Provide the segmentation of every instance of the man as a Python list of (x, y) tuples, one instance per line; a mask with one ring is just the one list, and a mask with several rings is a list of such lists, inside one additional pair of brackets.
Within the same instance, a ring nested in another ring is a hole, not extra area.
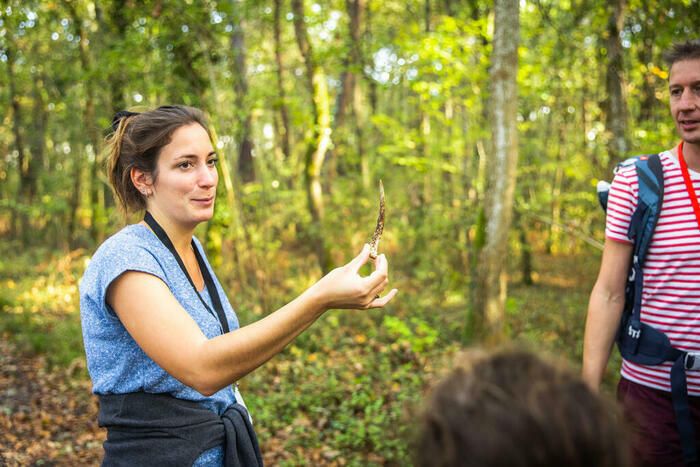
[[(693, 204), (700, 190), (700, 39), (674, 45), (665, 56), (669, 69), (670, 108), (681, 142), (678, 146), (660, 154), (663, 169), (664, 187), (663, 202), (643, 267), (643, 290), (641, 310), (641, 321), (665, 333), (675, 348), (692, 353), (700, 353), (700, 208), (694, 209)], [(632, 241), (627, 237), (630, 220), (637, 205), (638, 180), (635, 165), (620, 169), (613, 180), (608, 199), (605, 245), (599, 275), (590, 297), (584, 340), (583, 378), (592, 389), (597, 390), (603, 377), (620, 321), (625, 298), (625, 287), (633, 249)], [(633, 426), (633, 453), (639, 465), (683, 465), (683, 454), (672, 401), (670, 377), (672, 361), (653, 366), (636, 364), (624, 359), (618, 389), (618, 396)], [(700, 371), (688, 370), (687, 385), (697, 446), (700, 442)], [(683, 174), (682, 162), (687, 164), (686, 179)]]

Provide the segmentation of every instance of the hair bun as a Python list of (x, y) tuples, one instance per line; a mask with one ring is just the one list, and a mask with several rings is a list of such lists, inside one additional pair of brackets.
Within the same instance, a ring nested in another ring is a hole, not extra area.
[(113, 117), (112, 121), (111, 126), (113, 132), (116, 132), (120, 122), (122, 119), (137, 115), (140, 113), (125, 110), (121, 110), (116, 113)]

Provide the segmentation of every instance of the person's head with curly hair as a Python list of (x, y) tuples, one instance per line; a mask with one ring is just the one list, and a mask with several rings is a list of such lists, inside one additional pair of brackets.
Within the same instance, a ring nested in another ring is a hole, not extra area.
[(419, 436), (415, 446), (415, 459), (417, 467), (493, 467), (497, 466), (520, 467), (545, 466), (616, 467), (628, 465), (627, 445), (623, 431), (618, 422), (618, 412), (613, 404), (591, 391), (577, 375), (562, 366), (547, 361), (530, 352), (519, 350), (501, 350), (494, 353), (471, 351), (459, 365), (433, 389), (421, 420)]

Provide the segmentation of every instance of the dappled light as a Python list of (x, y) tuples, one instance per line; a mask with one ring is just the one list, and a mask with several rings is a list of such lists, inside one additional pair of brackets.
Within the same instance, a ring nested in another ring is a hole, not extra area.
[[(203, 110), (209, 133), (196, 126), (207, 149), (207, 199), (173, 183), (182, 200), (206, 205), (207, 217), (191, 219), (186, 208), (167, 211), (193, 230), (242, 327), (268, 317), (355, 257), (376, 236), (382, 239), (359, 275), (372, 275), (375, 252), (388, 263), (388, 286), (365, 296), (374, 303), (395, 287), (399, 292), (384, 308), (330, 310), (239, 382), (267, 465), (380, 466), (411, 465), (417, 417), (427, 394), (465, 348), (510, 344), (559, 357), (578, 372), (581, 366), (587, 306), (605, 247), (605, 215), (595, 194), (598, 180), (612, 181), (614, 168), (627, 157), (670, 149), (678, 144), (677, 128), (669, 113), (669, 71), (661, 55), (674, 42), (697, 34), (700, 9), (695, 1), (406, 0), (172, 2), (119, 0), (8, 1), (0, 6), (0, 448), (0, 465), (100, 465), (106, 431), (97, 426), (98, 405), (88, 372), (81, 316), (81, 278), (107, 239), (143, 218), (143, 212), (122, 212), (115, 190), (107, 136), (122, 144), (139, 116), (160, 106), (185, 105)], [(143, 206), (174, 192), (160, 189), (158, 176), (138, 168), (120, 178)], [(621, 358), (616, 353), (603, 375), (603, 394), (613, 394)], [(380, 182), (385, 196), (381, 224), (377, 221)], [(187, 174), (190, 166), (173, 164), (168, 173)], [(145, 159), (151, 154), (133, 145), (132, 152)], [(690, 117), (683, 124), (692, 132), (697, 123)], [(113, 121), (116, 112), (134, 111)], [(128, 259), (114, 253), (112, 263)]]

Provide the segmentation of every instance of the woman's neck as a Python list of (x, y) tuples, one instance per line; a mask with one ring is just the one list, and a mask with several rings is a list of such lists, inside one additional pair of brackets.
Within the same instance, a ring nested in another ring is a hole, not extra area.
[(155, 207), (151, 206), (148, 211), (165, 232), (180, 256), (183, 257), (189, 249), (192, 239), (194, 231), (194, 227), (187, 227), (172, 221), (169, 217), (161, 212)]

